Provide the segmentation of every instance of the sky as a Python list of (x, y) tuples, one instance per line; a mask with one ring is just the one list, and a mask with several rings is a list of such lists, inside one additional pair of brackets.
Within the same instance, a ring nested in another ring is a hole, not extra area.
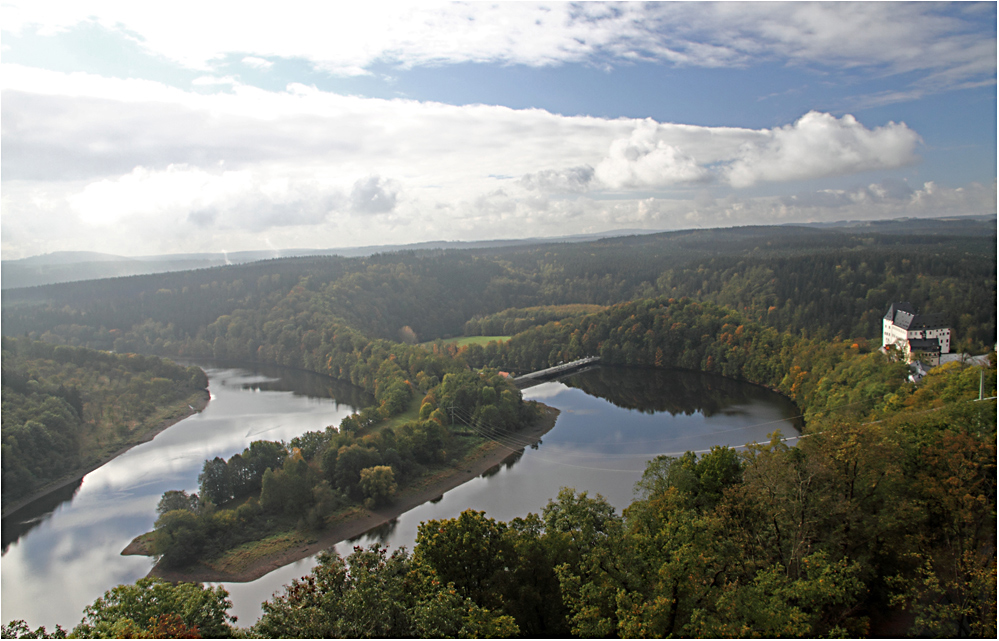
[(93, 251), (129, 256), (190, 252), (350, 247), (421, 242), (549, 237), (626, 229), (664, 230), (805, 222), (992, 214), (996, 212), (996, 3), (873, 3), (337, 3), (285, 0), (279, 3), (0, 0), (0, 253), (5, 261), (58, 251)]

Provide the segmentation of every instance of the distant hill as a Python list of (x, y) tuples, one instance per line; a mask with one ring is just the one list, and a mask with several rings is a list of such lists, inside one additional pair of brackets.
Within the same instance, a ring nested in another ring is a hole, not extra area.
[(386, 245), (345, 248), (264, 250), (234, 252), (188, 253), (130, 257), (83, 251), (56, 252), (17, 260), (3, 260), (0, 264), (2, 290), (68, 282), (189, 270), (283, 258), (311, 256), (327, 256), (360, 257), (389, 252), (446, 249), (481, 249), (532, 245), (556, 242), (583, 242), (618, 236), (655, 233), (655, 230), (616, 230), (611, 232), (575, 235), (552, 238), (506, 239), (483, 241), (434, 241), (403, 245)]
[[(204, 253), (185, 253), (130, 257), (83, 251), (57, 252), (16, 260), (0, 261), (0, 287), (5, 290), (26, 287), (116, 277), (153, 274), (249, 263), (264, 260), (313, 256), (363, 257), (400, 251), (428, 251), (446, 249), (498, 250), (505, 248), (525, 248), (556, 244), (589, 242), (605, 239), (622, 239), (633, 236), (650, 236), (666, 233), (653, 230), (622, 229), (599, 233), (571, 235), (547, 238), (503, 239), (483, 241), (436, 241), (399, 245), (383, 245), (347, 248), (266, 250)], [(890, 220), (792, 224), (779, 228), (804, 227), (818, 230), (903, 235), (990, 236), (996, 234), (997, 216), (993, 215), (954, 217), (932, 219), (901, 218)], [(710, 236), (712, 244), (724, 237), (720, 230), (714, 230)], [(695, 235), (706, 230), (684, 230), (670, 234), (689, 232)], [(737, 236), (742, 241), (745, 231)]]
[(841, 221), (826, 223), (795, 224), (795, 226), (804, 226), (825, 229), (838, 229), (886, 234), (918, 234), (962, 236), (976, 236), (980, 234), (995, 234), (997, 229), (997, 214), (974, 216), (960, 216), (941, 218), (900, 218), (888, 220), (862, 221)]
[(187, 260), (164, 257), (158, 260), (148, 260), (118, 256), (94, 254), (87, 252), (59, 252), (13, 261), (3, 261), (0, 265), (0, 285), (4, 289), (9, 289), (59, 283), (195, 269), (226, 264), (223, 260)]
[(71, 264), (104, 262), (127, 261), (136, 260), (122, 256), (86, 251), (60, 251), (12, 261), (3, 261), (3, 265), (14, 264), (22, 266), (47, 266)]
[[(965, 234), (876, 233), (868, 227), (762, 226), (698, 229), (609, 237), (584, 242), (558, 241), (420, 244), (366, 256), (296, 256), (178, 271), (7, 289), (0, 292), (3, 332), (101, 349), (155, 353), (194, 349), (248, 356), (272, 337), (234, 335), (215, 345), (229, 322), (214, 325), (222, 316), (243, 316), (270, 332), (288, 332), (281, 345), (313, 340), (314, 334), (300, 336), (301, 320), (273, 323), (267, 320), (328, 313), (368, 336), (395, 340), (403, 330), (425, 341), (462, 335), (469, 330), (468, 322), (511, 309), (563, 305), (610, 305), (652, 297), (685, 298), (725, 306), (778, 330), (815, 336), (874, 337), (881, 332), (881, 318), (891, 301), (906, 300), (927, 313), (946, 313), (957, 337), (976, 348), (995, 343), (996, 232), (981, 221), (955, 221)], [(247, 254), (226, 256), (230, 262), (247, 258)]]

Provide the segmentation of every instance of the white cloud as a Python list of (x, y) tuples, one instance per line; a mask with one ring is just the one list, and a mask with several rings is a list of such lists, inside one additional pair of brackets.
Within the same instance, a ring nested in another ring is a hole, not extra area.
[[(187, 92), (146, 81), (116, 80), (85, 74), (65, 74), (1, 65), (3, 148), (2, 238), (4, 257), (81, 247), (113, 253), (146, 254), (174, 251), (178, 243), (191, 250), (350, 246), (426, 240), (553, 235), (628, 226), (674, 227), (699, 221), (749, 221), (747, 211), (763, 217), (756, 222), (799, 216), (839, 216), (848, 210), (933, 212), (924, 203), (960, 199), (945, 188), (912, 190), (922, 195), (911, 202), (889, 194), (878, 200), (872, 187), (866, 200), (835, 198), (833, 203), (705, 197), (706, 184), (739, 186), (770, 181), (787, 181), (902, 166), (913, 161), (918, 135), (900, 123), (868, 128), (851, 118), (812, 113), (789, 125), (766, 130), (659, 123), (652, 120), (567, 117), (539, 110), (476, 105), (462, 106), (341, 96), (298, 84), (273, 92), (234, 84), (231, 92), (215, 94)], [(518, 177), (497, 187), (497, 177)], [(642, 199), (628, 198), (632, 190), (642, 191)], [(983, 201), (978, 191), (966, 206)]]
[(594, 177), (594, 168), (588, 165), (583, 165), (561, 170), (546, 169), (522, 176), (519, 182), (522, 187), (530, 192), (536, 190), (543, 193), (578, 193), (587, 191)]
[(675, 184), (704, 182), (711, 176), (706, 168), (698, 164), (697, 160), (685, 150), (665, 141), (659, 131), (659, 124), (649, 118), (638, 124), (628, 139), (618, 139), (611, 144), (608, 156), (597, 165), (594, 176), (611, 189), (670, 186)]
[(879, 169), (896, 169), (919, 161), (914, 151), (921, 138), (905, 125), (892, 123), (869, 130), (849, 114), (838, 119), (830, 114), (810, 112), (792, 124), (767, 130), (756, 130), (720, 127), (702, 127), (656, 122), (650, 119), (639, 121), (628, 138), (618, 138), (611, 143), (607, 154), (596, 166), (594, 178), (609, 189), (643, 189), (700, 183), (721, 180), (737, 188), (745, 188), (760, 182), (783, 182), (841, 175)]
[(389, 213), (395, 208), (398, 196), (399, 186), (395, 181), (383, 179), (379, 176), (369, 176), (354, 183), (350, 196), (351, 210), (357, 213), (366, 214), (380, 214)]
[(246, 56), (240, 61), (244, 64), (251, 67), (259, 69), (268, 69), (273, 67), (274, 62), (254, 56)]
[(914, 149), (921, 139), (917, 134), (903, 124), (890, 123), (872, 130), (866, 128), (849, 114), (838, 119), (829, 114), (810, 112), (791, 125), (769, 130), (761, 141), (743, 146), (736, 161), (726, 171), (729, 182), (736, 188), (746, 187), (762, 181), (777, 181), (800, 180), (880, 169), (898, 168), (918, 162)]
[(226, 76), (222, 77), (216, 76), (200, 76), (192, 81), (192, 85), (199, 86), (226, 85), (233, 85), (237, 82), (235, 78), (231, 76)]
[(24, 0), (3, 3), (0, 18), (4, 31), (54, 33), (90, 21), (121, 32), (153, 53), (194, 69), (209, 70), (230, 53), (240, 53), (245, 64), (262, 65), (274, 58), (303, 59), (324, 70), (343, 75), (365, 74), (376, 61), (407, 67), (471, 62), (547, 66), (574, 61), (602, 65), (651, 60), (686, 66), (716, 67), (745, 65), (755, 61), (773, 61), (835, 69), (867, 69), (880, 74), (918, 73), (916, 84), (921, 92), (939, 91), (977, 82), (995, 82), (996, 44), (994, 25), (983, 25), (974, 10), (928, 3), (588, 3), (394, 3), (388, 11), (384, 3), (318, 3), (308, 0), (282, 2), (281, 11), (246, 11), (242, 3), (179, 1), (164, 5), (107, 0), (86, 2)]
[(292, 84), (286, 91), (270, 92), (237, 84), (231, 93), (205, 95), (181, 91), (145, 81), (113, 80), (85, 74), (37, 73), (22, 67), (3, 65), (0, 70), (3, 93), (3, 179), (60, 180), (70, 178), (123, 176), (137, 166), (163, 171), (169, 164), (208, 168), (224, 161), (228, 170), (279, 164), (286, 171), (311, 175), (319, 180), (331, 180), (349, 190), (354, 181), (372, 174), (394, 179), (406, 187), (434, 185), (467, 191), (492, 183), (489, 174), (523, 175), (549, 167), (564, 166), (566, 157), (599, 160), (613, 137), (626, 135), (633, 123), (582, 117), (567, 118), (539, 110), (520, 110), (482, 105), (458, 106), (402, 100), (363, 99), (320, 91), (312, 87)]
[(115, 179), (106, 179), (91, 183), (77, 193), (68, 196), (66, 200), (71, 210), (82, 222), (96, 226), (119, 225), (125, 220), (133, 223), (153, 219), (161, 222), (190, 223), (200, 228), (211, 227), (222, 229), (243, 228), (258, 231), (272, 227), (319, 224), (333, 211), (346, 208), (346, 199), (340, 190), (325, 188), (311, 181), (249, 171), (210, 171), (186, 166), (170, 165), (163, 172), (137, 167), (128, 174)]
[(38, 180), (125, 174), (137, 166), (163, 170), (169, 165), (212, 167), (223, 161), (230, 170), (275, 162), (322, 179), (335, 171), (339, 182), (377, 175), (392, 178), (408, 188), (430, 184), (483, 191), (490, 175), (521, 175), (523, 188), (573, 193), (600, 186), (613, 189), (658, 188), (722, 179), (737, 187), (772, 181), (786, 181), (905, 166), (918, 160), (914, 152), (920, 136), (901, 123), (868, 129), (849, 114), (840, 118), (812, 111), (790, 125), (767, 130), (660, 123), (651, 120), (567, 117), (535, 109), (520, 110), (484, 105), (459, 106), (344, 96), (294, 84), (281, 93), (236, 84), (230, 93), (201, 95), (145, 81), (107, 79), (85, 74), (37, 73), (15, 65), (2, 65), (3, 100), (4, 180), (21, 178)]
[(78, 193), (67, 198), (68, 203), (83, 222), (96, 225), (114, 224), (126, 218), (138, 215), (159, 215), (179, 209), (203, 208), (212, 202), (241, 192), (251, 186), (250, 177), (245, 174), (230, 172), (215, 177), (206, 171), (171, 165), (163, 172), (151, 171), (143, 167), (137, 167), (130, 173), (115, 179), (106, 179), (91, 183)]

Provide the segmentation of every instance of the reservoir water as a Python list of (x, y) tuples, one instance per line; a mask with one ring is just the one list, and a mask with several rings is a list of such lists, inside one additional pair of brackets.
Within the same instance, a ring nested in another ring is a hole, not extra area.
[(178, 423), (85, 476), (81, 484), (30, 505), (3, 520), (3, 555), (0, 564), (2, 622), (23, 618), (34, 628), (42, 624), (51, 630), (58, 623), (69, 629), (81, 620), (83, 609), (118, 583), (131, 583), (147, 574), (153, 564), (152, 558), (118, 554), (136, 536), (151, 529), (156, 519), (156, 506), (163, 492), (170, 490), (198, 491), (197, 478), (206, 459), (240, 453), (252, 440), (288, 440), (309, 430), (320, 430), (374, 401), (364, 391), (318, 375), (280, 368), (241, 369), (202, 365), (209, 377), (210, 401), (205, 410)]
[[(167, 489), (197, 490), (197, 476), (206, 458), (231, 456), (256, 439), (287, 440), (308, 430), (321, 429), (371, 401), (361, 391), (320, 376), (275, 368), (255, 371), (206, 367), (213, 399), (204, 411), (181, 422), (88, 475), (78, 488), (68, 488), (66, 495), (39, 502), (4, 520), (4, 549), (2, 561), (2, 620), (24, 619), (32, 626), (61, 624), (68, 629), (80, 621), (83, 608), (117, 583), (130, 583), (145, 575), (153, 564), (148, 557), (122, 557), (118, 554), (133, 537), (152, 528), (157, 500)], [(526, 389), (523, 395), (560, 409), (558, 422), (537, 447), (521, 450), (515, 440), (503, 440), (512, 453), (506, 463), (445, 494), (440, 500), (414, 508), (388, 526), (336, 547), (345, 556), (356, 545), (412, 546), (420, 521), (453, 517), (470, 507), (502, 521), (540, 510), (563, 486), (602, 495), (620, 511), (632, 501), (632, 488), (649, 460), (656, 455), (708, 450), (713, 445), (740, 446), (753, 441), (763, 442), (777, 428), (786, 436), (798, 435), (795, 407), (783, 397), (756, 386), (692, 372), (601, 367)], [(314, 557), (285, 566), (249, 584), (226, 583), (241, 627), (249, 625), (260, 615), (260, 603), (316, 565)]]

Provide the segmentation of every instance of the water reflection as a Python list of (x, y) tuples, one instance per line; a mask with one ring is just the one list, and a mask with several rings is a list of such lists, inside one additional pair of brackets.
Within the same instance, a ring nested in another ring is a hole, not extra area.
[[(798, 414), (793, 404), (766, 389), (692, 372), (668, 372), (602, 367), (561, 380), (542, 383), (523, 390), (525, 399), (539, 400), (562, 411), (554, 428), (544, 436), (544, 444), (536, 449), (509, 447), (512, 455), (486, 473), (398, 517), (387, 532), (382, 528), (336, 546), (337, 553), (348, 556), (354, 547), (375, 543), (390, 548), (405, 547), (412, 549), (419, 524), (428, 520), (454, 518), (467, 508), (484, 511), (489, 517), (505, 521), (542, 509), (564, 486), (602, 495), (620, 511), (633, 500), (633, 488), (648, 461), (656, 455), (708, 450), (712, 445), (741, 446), (749, 442), (769, 440), (767, 434), (779, 428), (786, 436), (797, 433), (792, 418)], [(260, 616), (259, 604), (296, 578), (306, 575), (317, 562), (315, 556), (278, 570), (249, 584), (226, 583), (241, 623), (247, 625)], [(620, 383), (620, 395), (613, 383)]]
[(351, 545), (359, 545), (363, 544), (365, 546), (376, 543), (383, 547), (388, 545), (393, 539), (394, 534), (398, 525), (398, 519), (394, 518), (389, 521), (377, 526), (358, 536), (348, 539), (345, 543)]
[(353, 407), (365, 407), (374, 403), (374, 397), (362, 389), (345, 382), (323, 376), (318, 376), (312, 372), (258, 365), (252, 371), (270, 378), (250, 381), (243, 384), (244, 389), (260, 391), (290, 392), (296, 396), (319, 399), (333, 399), (337, 405), (343, 404)]
[(82, 478), (75, 482), (68, 484), (13, 512), (2, 520), (2, 554), (6, 554), (10, 545), (31, 530), (40, 525), (55, 512), (61, 504), (73, 500), (82, 485)]
[[(145, 575), (153, 565), (150, 557), (120, 556), (120, 551), (136, 536), (153, 528), (158, 500), (165, 490), (197, 491), (197, 478), (205, 460), (216, 456), (229, 457), (257, 439), (288, 440), (310, 430), (321, 430), (361, 407), (327, 395), (340, 389), (323, 376), (308, 384), (309, 375), (298, 371), (289, 375), (296, 380), (289, 386), (274, 379), (285, 374), (281, 369), (255, 370), (207, 367), (212, 398), (205, 410), (184, 420), (84, 477), (83, 482), (26, 507), (3, 521), (4, 553), (2, 559), (2, 622), (25, 618), (31, 627), (71, 626), (80, 620), (83, 608), (118, 583), (131, 583)], [(306, 392), (322, 393), (318, 398), (280, 388), (303, 384)], [(371, 402), (362, 392), (347, 390), (343, 397)]]
[[(69, 495), (16, 523), (5, 520), (2, 583), (3, 622), (25, 618), (31, 626), (73, 625), (80, 619), (83, 608), (116, 584), (133, 582), (147, 573), (153, 563), (146, 557), (123, 557), (118, 554), (133, 537), (151, 529), (159, 496), (167, 489), (195, 491), (203, 460), (217, 456), (228, 457), (258, 438), (281, 440), (334, 423), (353, 409), (342, 400), (360, 398), (346, 394), (334, 400), (296, 394), (282, 370), (209, 369), (213, 399), (205, 411), (182, 422), (89, 475)], [(766, 440), (774, 428), (793, 434), (796, 409), (786, 400), (761, 388), (691, 372), (666, 372), (603, 367), (526, 389), (523, 396), (557, 407), (561, 412), (556, 425), (537, 448), (510, 447), (510, 456), (493, 469), (357, 539), (337, 545), (338, 553), (348, 555), (355, 545), (413, 546), (420, 521), (453, 518), (469, 507), (505, 521), (539, 510), (565, 486), (603, 495), (619, 510), (627, 506), (646, 462), (655, 455)], [(249, 584), (226, 583), (241, 626), (251, 625), (260, 614), (260, 603), (314, 567), (315, 557), (287, 565)], [(295, 389), (328, 390), (337, 386), (322, 379)], [(370, 404), (367, 398), (353, 407)]]
[(779, 428), (786, 436), (796, 434), (796, 407), (787, 400), (763, 388), (693, 372), (669, 372), (601, 367), (560, 380), (543, 383), (524, 390), (524, 398), (540, 400), (561, 410), (556, 427), (545, 436), (543, 445), (536, 448), (517, 448), (508, 440), (511, 456), (476, 479), (446, 493), (442, 500), (422, 506), (402, 515), (393, 544), (411, 546), (419, 520), (454, 517), (467, 507), (484, 510), (495, 518), (507, 520), (541, 508), (563, 485), (603, 495), (619, 510), (627, 506), (633, 498), (633, 485), (640, 477), (648, 460), (659, 454), (679, 455), (686, 451), (706, 451), (715, 445), (739, 446), (768, 440), (768, 434)]
[(678, 370), (668, 370), (614, 367), (597, 367), (563, 378), (558, 381), (567, 386), (580, 389), (589, 395), (604, 399), (621, 408), (635, 410), (649, 414), (667, 412), (674, 416), (680, 414), (687, 415), (702, 414), (709, 417), (721, 411), (738, 412), (737, 407), (759, 399), (771, 399), (776, 402), (779, 397), (763, 388), (742, 382), (708, 374)]
[[(523, 455), (523, 449), (518, 449), (513, 452), (501, 462), (489, 468), (481, 474), (481, 478), (489, 478), (498, 474), (501, 470), (511, 468), (520, 460)], [(532, 449), (537, 449), (536, 445), (531, 445)]]

